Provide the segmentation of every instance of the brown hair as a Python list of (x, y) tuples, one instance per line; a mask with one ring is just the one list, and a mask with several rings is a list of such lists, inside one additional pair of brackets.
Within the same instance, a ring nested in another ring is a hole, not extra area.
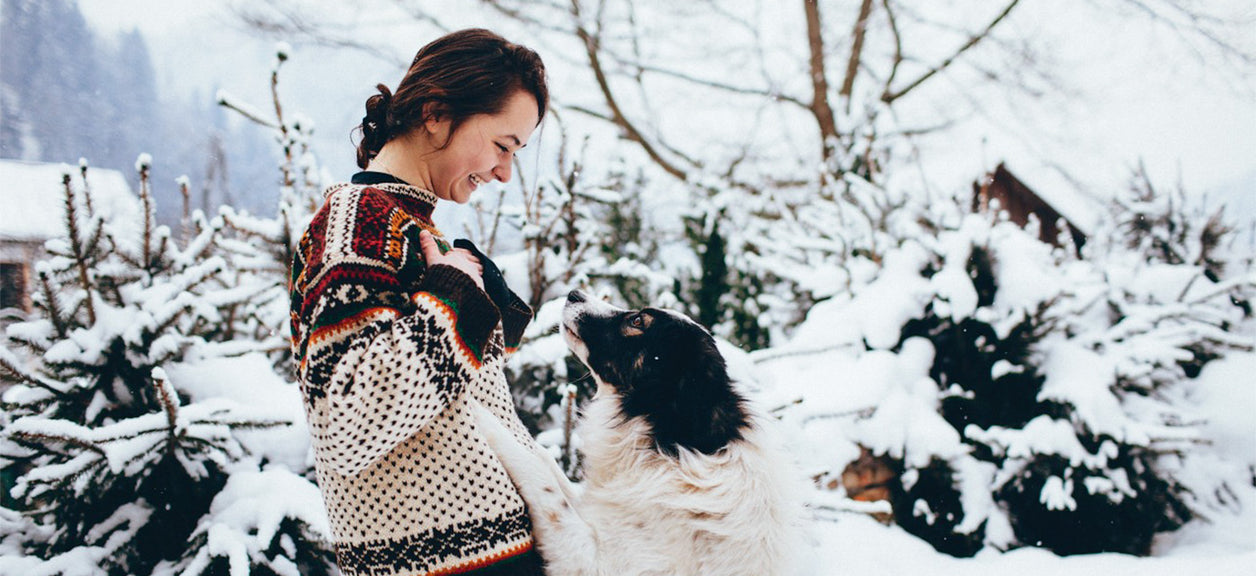
[(388, 141), (421, 126), (432, 116), (451, 119), (451, 136), (465, 119), (478, 114), (494, 114), (500, 112), (509, 98), (518, 90), (525, 90), (533, 95), (538, 104), (538, 124), (544, 117), (549, 100), (544, 66), (538, 54), (527, 47), (509, 42), (493, 32), (482, 29), (468, 29), (447, 34), (420, 49), (394, 94), (383, 84), (377, 85), (378, 94), (370, 96), (365, 103), (366, 113), (359, 128), (363, 136), (357, 148), (357, 163), (363, 170)]

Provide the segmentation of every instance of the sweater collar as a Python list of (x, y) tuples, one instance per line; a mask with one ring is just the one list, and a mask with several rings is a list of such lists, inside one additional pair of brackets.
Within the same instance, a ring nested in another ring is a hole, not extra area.
[(351, 179), (352, 184), (363, 185), (383, 191), (393, 196), (403, 209), (412, 215), (420, 218), (430, 223), (433, 210), (437, 201), (435, 194), (429, 191), (410, 184), (390, 174), (371, 171), (363, 171), (355, 174)]

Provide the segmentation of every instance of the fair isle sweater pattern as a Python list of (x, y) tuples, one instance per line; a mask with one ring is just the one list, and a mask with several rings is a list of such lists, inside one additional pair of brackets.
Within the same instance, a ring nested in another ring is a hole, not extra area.
[(524, 443), (533, 441), (515, 413), (502, 368), (506, 350), (516, 347), (532, 311), (516, 296), (502, 311), (464, 274), (448, 266), (426, 266), (419, 247), (419, 232), (425, 228), (440, 236), (429, 218), (436, 199), (426, 191), (396, 182), (369, 185), (342, 184), (327, 189), (325, 202), (300, 242), (291, 275), (292, 344), (315, 452), (315, 467), (330, 519), (340, 569), (347, 575), (540, 574), (540, 561), (534, 549), (526, 507), (475, 426), (469, 403), (477, 402), (495, 413)]

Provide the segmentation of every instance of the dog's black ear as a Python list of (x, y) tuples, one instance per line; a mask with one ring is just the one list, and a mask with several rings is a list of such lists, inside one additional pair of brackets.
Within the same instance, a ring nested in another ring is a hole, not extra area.
[(668, 334), (669, 350), (658, 371), (666, 375), (659, 379), (655, 393), (658, 404), (654, 407), (652, 420), (656, 442), (666, 452), (674, 453), (673, 445), (708, 454), (715, 453), (728, 444), (741, 438), (741, 430), (749, 423), (743, 399), (736, 391), (728, 375), (726, 364), (712, 337), (697, 326), (680, 324), (668, 327), (675, 334)]
[(697, 345), (698, 353), (691, 356), (692, 364), (682, 377), (678, 389), (678, 396), (682, 404), (692, 406), (702, 411), (694, 414), (692, 436), (693, 448), (705, 453), (714, 453), (729, 443), (741, 438), (741, 430), (747, 423), (748, 418), (743, 405), (744, 400), (735, 390), (728, 374), (725, 360), (719, 352), (713, 339), (708, 336)]

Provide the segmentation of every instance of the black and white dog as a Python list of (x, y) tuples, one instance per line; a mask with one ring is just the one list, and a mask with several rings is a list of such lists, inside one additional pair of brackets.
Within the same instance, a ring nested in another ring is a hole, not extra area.
[(798, 544), (799, 508), (795, 504), (792, 465), (745, 397), (735, 388), (712, 336), (703, 327), (675, 312), (650, 308), (637, 311), (619, 309), (575, 291), (570, 294), (563, 315), (563, 332), (571, 350), (590, 368), (599, 390), (585, 409), (578, 429), (583, 447), (585, 481), (581, 490), (569, 483), (550, 456), (519, 444), (491, 413), (481, 410), (478, 423), (529, 506), (536, 539), (551, 576), (708, 575), (772, 575), (789, 573), (793, 551)]

